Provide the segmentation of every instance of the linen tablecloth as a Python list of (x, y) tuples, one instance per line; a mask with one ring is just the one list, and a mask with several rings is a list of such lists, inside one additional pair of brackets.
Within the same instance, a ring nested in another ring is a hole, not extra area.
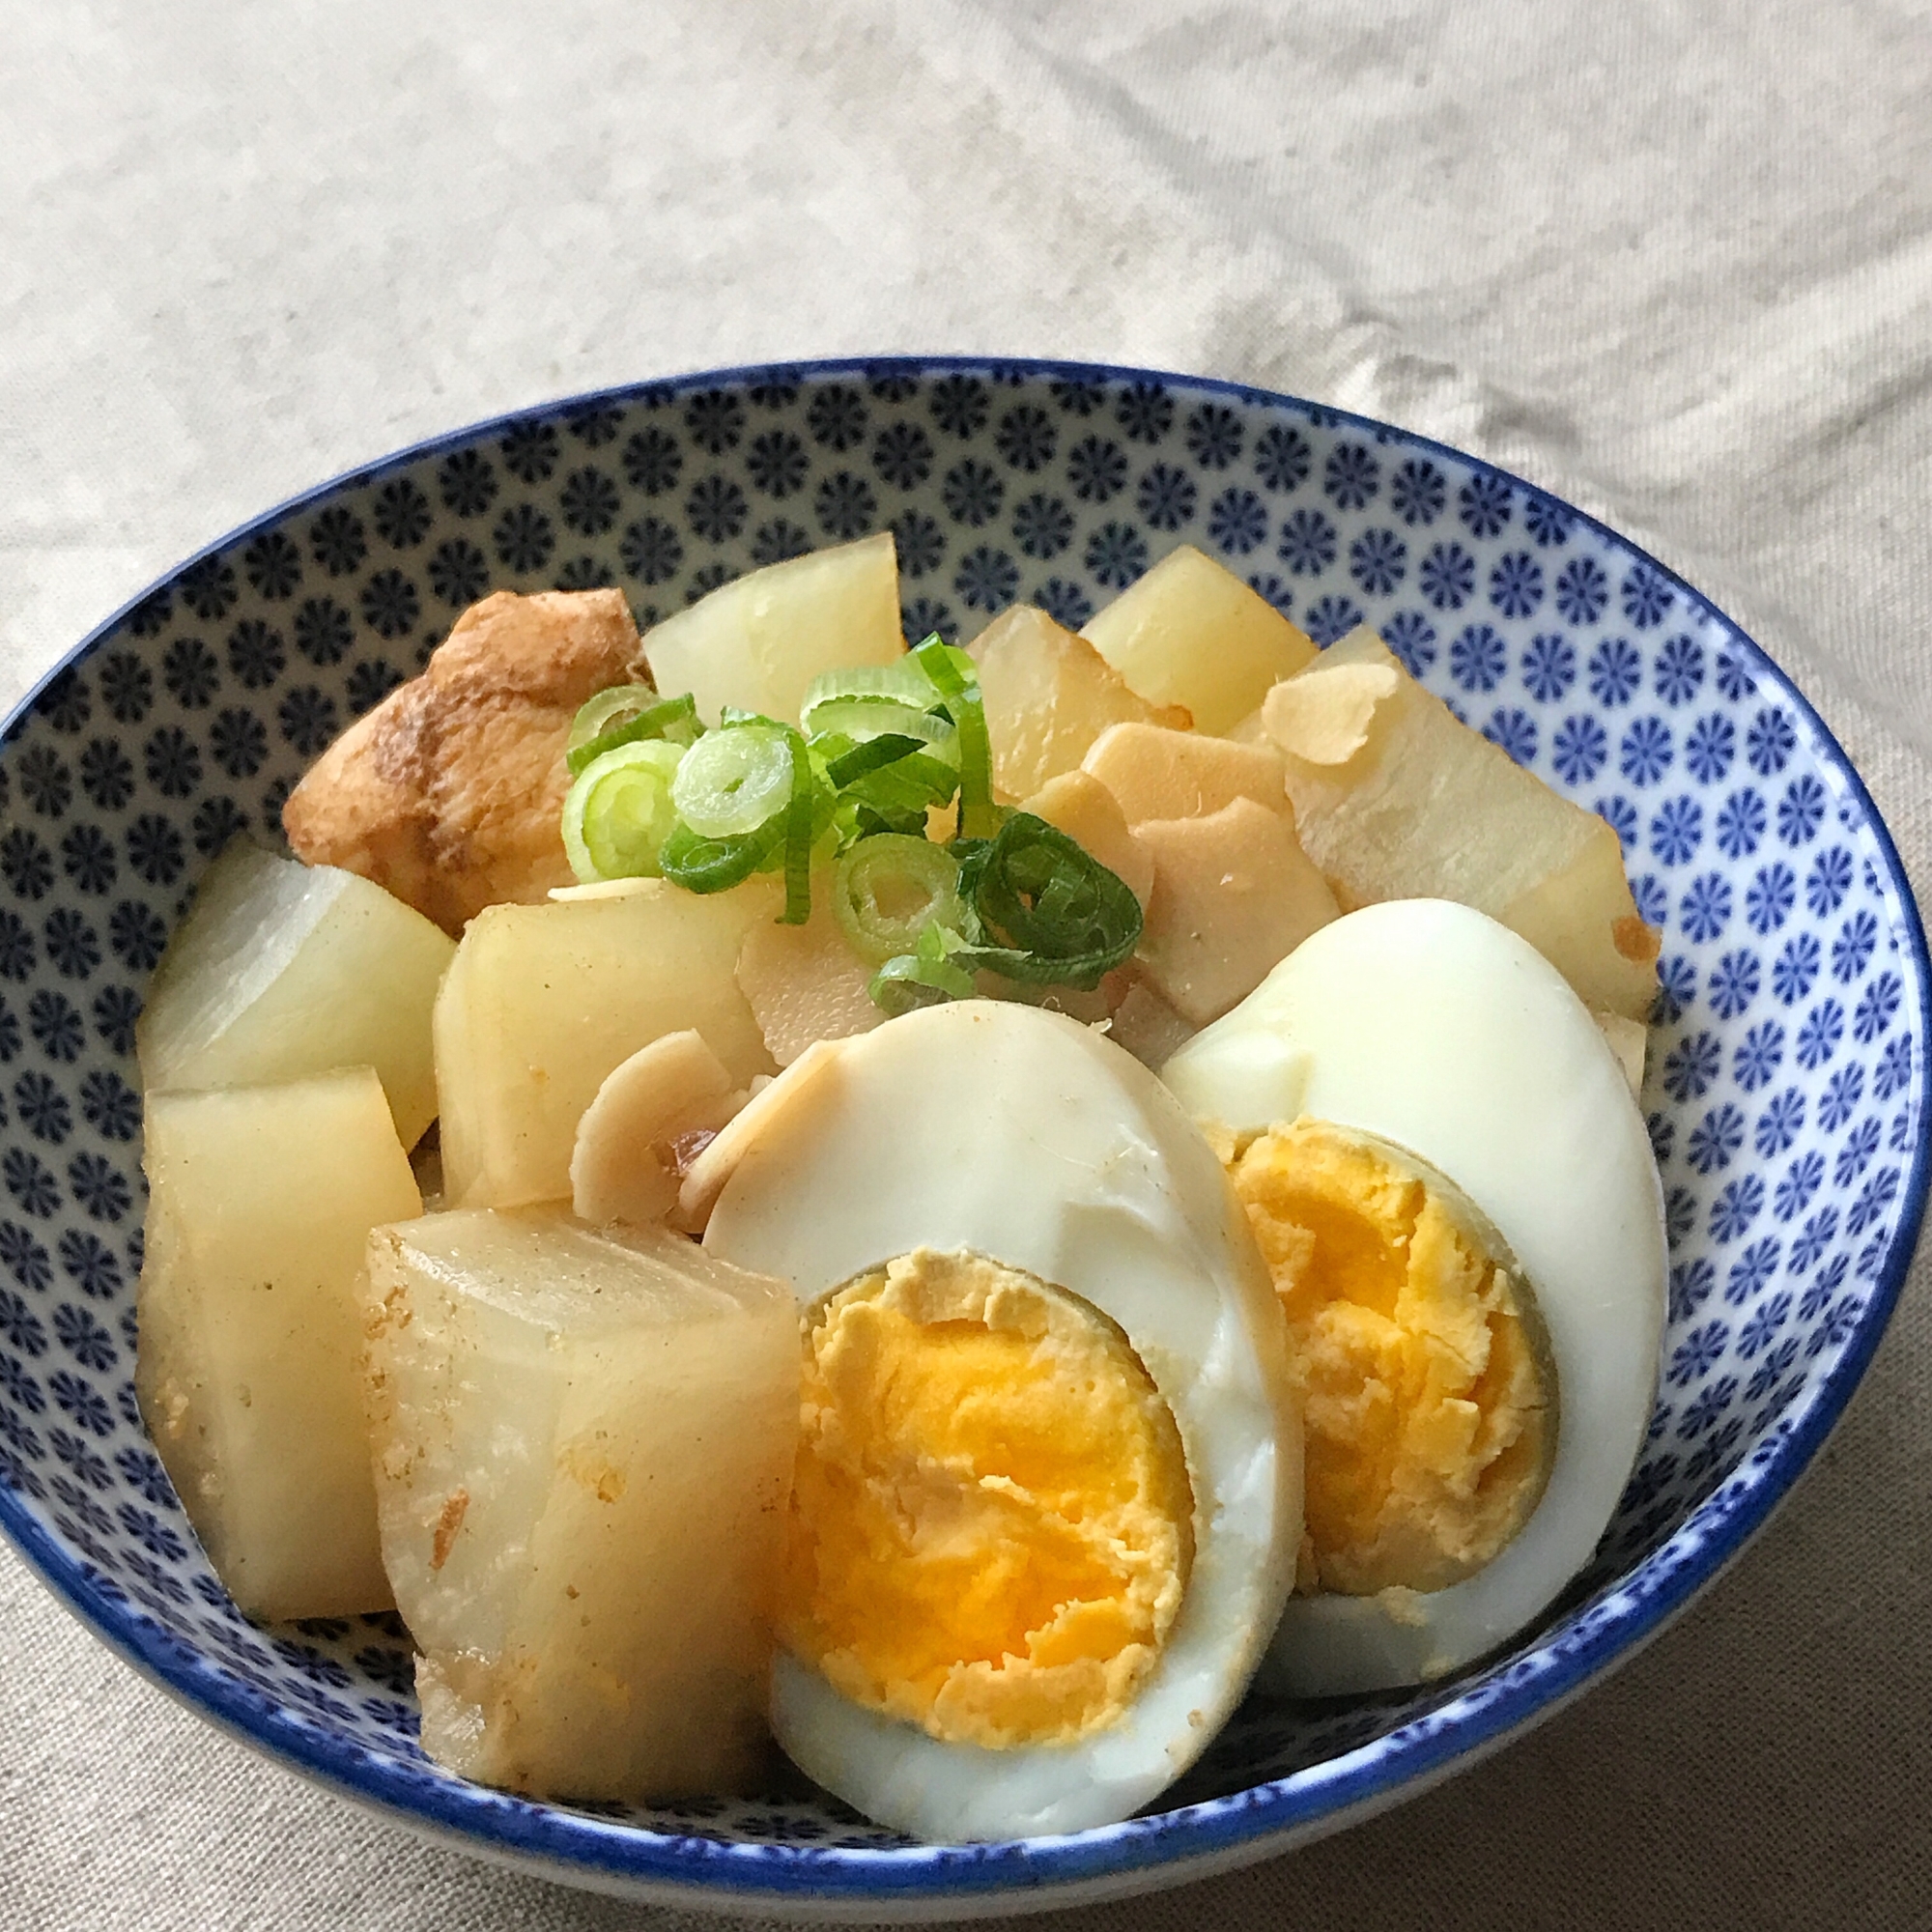
[[(0, 697), (9, 703), (95, 623), (172, 562), (279, 497), (419, 437), (566, 392), (710, 365), (857, 353), (975, 351), (1092, 358), (1236, 378), (1380, 415), (1494, 459), (1608, 519), (1712, 593), (1794, 672), (1864, 774), (1921, 889), (1932, 874), (1932, 13), (1923, 0), (1683, 0), (1153, 5), (948, 0), (515, 5), (5, 5), (0, 20)], [(1236, 1876), (1051, 1921), (1104, 1932), (1178, 1927), (1910, 1927), (1931, 1922), (1932, 1295), (1918, 1267), (1860, 1397), (1788, 1508), (1708, 1601), (1610, 1683), (1490, 1762), (1361, 1829)], [(422, 1843), (256, 1759), (136, 1679), (0, 1551), (0, 1926), (457, 1932), (703, 1923), (563, 1890)]]

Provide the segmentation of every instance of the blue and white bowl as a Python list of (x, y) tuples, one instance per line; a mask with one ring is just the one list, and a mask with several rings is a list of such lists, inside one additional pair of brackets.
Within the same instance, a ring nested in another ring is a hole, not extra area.
[[(884, 1919), (1015, 1910), (1163, 1886), (1293, 1847), (1424, 1785), (1550, 1712), (1655, 1632), (1737, 1553), (1815, 1452), (1872, 1354), (1910, 1260), (1926, 1189), (1927, 952), (1899, 860), (1866, 792), (1815, 714), (1758, 647), (1691, 588), (1603, 526), (1513, 477), (1413, 436), (1288, 398), (1209, 382), (1096, 367), (941, 359), (733, 371), (613, 391), (492, 422), (407, 452), (277, 509), (185, 564), (89, 639), (5, 727), (0, 796), (0, 1523), (58, 1595), (122, 1655), (220, 1724), (343, 1793), (553, 1877), (712, 1908)], [(142, 1195), (133, 1026), (147, 980), (200, 871), (235, 832), (278, 834), (281, 801), (315, 753), (423, 662), (459, 610), (493, 587), (621, 585), (645, 625), (752, 566), (890, 526), (896, 531), (909, 634), (966, 635), (1016, 598), (1075, 625), (1180, 541), (1223, 558), (1324, 645), (1364, 618), (1473, 725), (1619, 831), (1644, 916), (1663, 928), (1662, 1001), (1643, 1099), (1664, 1182), (1673, 1270), (1662, 1383), (1646, 1448), (1594, 1562), (1541, 1629), (1489, 1666), (1419, 1691), (1318, 1707), (1251, 1702), (1159, 1812), (1078, 1836), (963, 1848), (906, 1843), (800, 1782), (760, 1797), (624, 1812), (533, 1804), (461, 1783), (419, 1754), (408, 1639), (392, 1617), (260, 1629), (240, 1617), (206, 1563), (141, 1426), (131, 1385)]]

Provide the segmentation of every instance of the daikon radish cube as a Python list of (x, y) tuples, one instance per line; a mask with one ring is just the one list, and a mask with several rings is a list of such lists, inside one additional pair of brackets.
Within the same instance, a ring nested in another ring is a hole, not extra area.
[(1130, 722), (1186, 728), (1189, 719), (1182, 709), (1154, 707), (1134, 694), (1087, 640), (1063, 628), (1034, 606), (1014, 606), (994, 619), (967, 648), (978, 668), (991, 745), (994, 786), (1009, 799), (1023, 799), (1039, 791), (1050, 780), (1078, 767), (1089, 747), (1109, 725)]
[(1140, 971), (1174, 1010), (1192, 1026), (1201, 1027), (1233, 1008), (1308, 935), (1339, 915), (1334, 895), (1297, 841), (1291, 818), (1239, 796), (1213, 813), (1192, 818), (1149, 821), (1135, 827), (1136, 837), (1153, 853), (1155, 885), (1135, 960)]
[(420, 1213), (420, 1198), (380, 1083), (370, 1068), (352, 1068), (280, 1086), (148, 1096), (144, 1159), (150, 1189), (138, 1306), (137, 1395), (150, 1434), (214, 1568), (242, 1610), (270, 1619), (346, 1615), (386, 1607), (391, 1598), (380, 1559), (359, 1365), (360, 1330), (355, 1287), (371, 1227)]
[(186, 917), (176, 929), (151, 983), (136, 1033), (143, 1086), (150, 1092), (271, 1085), (352, 1065), (373, 1066), (385, 1091), (402, 1144), (412, 1147), (437, 1112), (430, 1017), (439, 982), (456, 946), (434, 923), (367, 880), (348, 871), (282, 859), (244, 839), (232, 842), (205, 874)]
[(434, 1025), (445, 1188), (451, 1205), (508, 1207), (571, 1198), (570, 1166), (578, 1123), (607, 1076), (624, 1060), (664, 1034), (690, 1028), (699, 1033), (741, 1087), (775, 1065), (733, 973), (746, 932), (778, 913), (782, 890), (772, 880), (755, 879), (725, 893), (700, 896), (660, 880), (626, 881), (627, 889), (487, 909), (469, 925), (436, 1003)]
[(1098, 780), (1114, 795), (1129, 826), (1148, 820), (1207, 816), (1241, 796), (1281, 814), (1288, 810), (1281, 755), (1271, 745), (1244, 745), (1189, 731), (1178, 731), (1148, 724), (1122, 724), (1111, 727), (1096, 739), (1082, 758), (1082, 770)]
[(1081, 633), (1137, 694), (1153, 705), (1180, 705), (1190, 713), (1197, 731), (1226, 734), (1261, 703), (1269, 686), (1300, 669), (1316, 656), (1317, 645), (1245, 582), (1196, 549), (1184, 545), (1170, 554), (1090, 620)]
[(1459, 720), (1406, 672), (1375, 634), (1360, 628), (1268, 694), (1262, 710), (1266, 729), (1282, 753), (1300, 841), (1349, 907), (1406, 897), (1442, 897), (1469, 905), (1518, 931), (1557, 967), (1588, 1006), (1645, 1021), (1656, 994), (1658, 939), (1636, 912), (1615, 833), (1595, 814), (1565, 799)]
[(796, 725), (809, 684), (825, 670), (891, 663), (904, 653), (894, 537), (887, 530), (844, 545), (774, 563), (722, 586), (646, 633), (642, 645), (658, 689), (668, 696), (692, 692), (703, 721), (714, 724), (727, 703)]
[(760, 1761), (778, 1572), (799, 1416), (800, 1366), (796, 1309), (788, 1283), (736, 1269), (664, 1230), (591, 1231), (557, 1209), (444, 1212), (373, 1234), (365, 1288), (369, 1401), (384, 1557), (416, 1645), (425, 1751), (460, 1775), (539, 1797), (641, 1802), (743, 1789)]

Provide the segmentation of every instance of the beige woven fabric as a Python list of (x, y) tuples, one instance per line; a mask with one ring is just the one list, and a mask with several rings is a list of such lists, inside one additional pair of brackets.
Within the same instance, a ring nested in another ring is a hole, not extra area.
[[(1921, 887), (1932, 877), (1932, 15), (1923, 0), (1702, 0), (1702, 5), (1307, 0), (1055, 7), (1042, 0), (874, 0), (424, 5), (0, 4), (0, 699), (169, 563), (272, 500), (415, 438), (564, 391), (733, 361), (900, 350), (981, 350), (1125, 361), (1249, 380), (1381, 414), (1495, 458), (1609, 518), (1717, 596), (1797, 673), (1867, 778)], [(1168, 1928), (1911, 1927), (1931, 1923), (1932, 1311), (1921, 1268), (1849, 1418), (1764, 1540), (1694, 1613), (1606, 1687), (1483, 1767), (1348, 1835), (1231, 1878), (1059, 1919), (1094, 1932)], [(0, 1551), (0, 1927), (469, 1932), (697, 1925), (493, 1870), (309, 1789), (173, 1707), (71, 1623), (12, 1555)]]

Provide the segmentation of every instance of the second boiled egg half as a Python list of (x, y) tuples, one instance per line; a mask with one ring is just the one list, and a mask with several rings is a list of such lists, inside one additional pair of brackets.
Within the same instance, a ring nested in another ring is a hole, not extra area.
[(1272, 1273), (1287, 1321), (1293, 1371), (1306, 1406), (1307, 1523), (1294, 1595), (1282, 1618), (1261, 1681), (1292, 1694), (1325, 1695), (1409, 1685), (1471, 1663), (1528, 1625), (1590, 1559), (1640, 1448), (1655, 1394), (1667, 1266), (1661, 1188), (1644, 1125), (1605, 1036), (1561, 976), (1528, 944), (1478, 912), (1443, 901), (1410, 900), (1365, 907), (1314, 933), (1243, 1002), (1169, 1060), (1162, 1077), (1218, 1145)]
[(1018, 1005), (973, 1000), (913, 1013), (803, 1058), (727, 1126), (692, 1180), (716, 1195), (703, 1242), (715, 1256), (792, 1281), (802, 1308), (805, 1396), (772, 1704), (777, 1738), (805, 1772), (869, 1816), (928, 1839), (985, 1839), (1077, 1831), (1122, 1819), (1148, 1804), (1200, 1754), (1240, 1699), (1287, 1599), (1301, 1536), (1300, 1425), (1273, 1288), (1219, 1160), (1165, 1087), (1108, 1040), (1062, 1016)]

